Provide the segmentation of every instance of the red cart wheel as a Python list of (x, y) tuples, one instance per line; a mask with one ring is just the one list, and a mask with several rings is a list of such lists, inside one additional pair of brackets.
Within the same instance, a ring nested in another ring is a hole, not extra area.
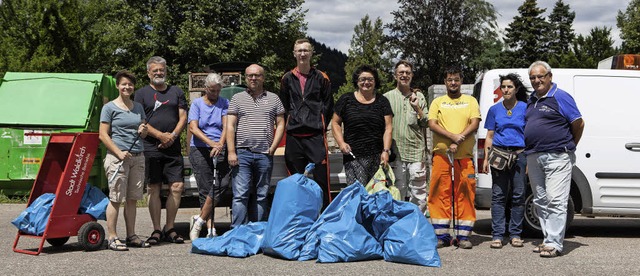
[(96, 222), (92, 221), (86, 223), (82, 225), (78, 232), (78, 241), (83, 247), (87, 251), (93, 251), (97, 250), (101, 248), (105, 239), (105, 232), (102, 226)]
[(47, 242), (51, 245), (55, 247), (63, 246), (69, 239), (69, 237), (62, 237), (60, 238), (54, 238), (46, 239)]

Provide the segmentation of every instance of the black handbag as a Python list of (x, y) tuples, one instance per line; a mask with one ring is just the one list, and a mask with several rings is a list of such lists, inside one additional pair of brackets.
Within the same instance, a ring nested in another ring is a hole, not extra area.
[(488, 162), (490, 166), (494, 169), (501, 170), (510, 169), (515, 163), (517, 159), (517, 152), (503, 149), (496, 147), (491, 147), (488, 157)]

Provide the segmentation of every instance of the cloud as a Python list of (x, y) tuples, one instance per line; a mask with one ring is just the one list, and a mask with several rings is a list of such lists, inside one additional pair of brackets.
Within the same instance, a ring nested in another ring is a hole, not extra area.
[[(391, 12), (400, 9), (396, 0), (354, 0), (350, 1), (338, 0), (306, 0), (302, 9), (308, 9), (306, 20), (308, 24), (308, 35), (332, 48), (336, 48), (344, 53), (348, 52), (354, 28), (367, 13), (372, 20), (378, 17), (386, 24), (393, 20)], [(612, 36), (617, 45), (620, 45), (619, 32), (616, 26), (616, 18), (618, 10), (625, 10), (631, 0), (564, 0), (576, 14), (573, 26), (576, 34), (587, 35), (592, 28), (606, 26), (612, 28)], [(503, 0), (488, 1), (493, 4), (498, 14), (498, 25), (503, 31), (518, 13), (517, 9), (525, 1)], [(551, 12), (557, 0), (538, 0), (538, 7), (546, 8), (545, 17)]]

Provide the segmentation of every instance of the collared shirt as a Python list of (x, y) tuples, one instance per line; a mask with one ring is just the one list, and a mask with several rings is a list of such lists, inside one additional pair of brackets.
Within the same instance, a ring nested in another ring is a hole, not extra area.
[[(418, 119), (418, 114), (411, 105), (410, 100), (410, 96), (405, 96), (397, 88), (384, 94), (389, 101), (394, 115), (393, 120), (393, 136), (396, 146), (398, 155), (401, 161), (408, 162), (424, 162), (426, 159), (426, 129), (428, 125), (428, 121), (426, 115), (422, 118)], [(416, 93), (419, 105), (422, 110), (424, 115), (428, 114), (426, 99), (422, 93)]]
[(553, 83), (552, 86), (547, 94), (539, 98), (533, 93), (530, 98), (528, 103), (525, 117), (526, 121), (524, 133), (526, 147), (525, 154), (529, 154), (539, 152), (574, 152), (576, 147), (570, 127), (572, 122), (582, 117), (572, 96), (565, 91), (557, 87), (557, 84)]
[(277, 95), (271, 92), (265, 91), (255, 98), (247, 91), (235, 94), (229, 104), (228, 115), (237, 115), (236, 139), (235, 144), (237, 148), (248, 148), (253, 152), (267, 153), (273, 141), (274, 137), (274, 128), (277, 116), (284, 114), (284, 108), (280, 100)]

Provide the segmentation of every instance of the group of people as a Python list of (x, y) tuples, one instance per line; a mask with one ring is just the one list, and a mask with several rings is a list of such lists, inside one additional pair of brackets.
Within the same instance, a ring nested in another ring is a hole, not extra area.
[[(205, 78), (205, 95), (194, 100), (189, 108), (183, 91), (178, 86), (166, 84), (167, 64), (162, 57), (153, 57), (146, 63), (150, 84), (136, 91), (132, 100), (136, 78), (125, 70), (115, 75), (119, 96), (104, 106), (101, 115), (100, 138), (108, 150), (104, 163), (110, 191), (107, 213), (108, 246), (113, 250), (126, 250), (130, 247), (149, 247), (162, 241), (180, 243), (185, 241), (173, 228), (183, 189), (182, 173), (183, 165), (179, 135), (187, 125), (191, 134), (189, 154), (199, 189), (201, 213), (191, 219), (190, 239), (198, 238), (203, 226), (208, 225), (207, 237), (217, 236), (212, 213), (230, 182), (233, 193), (231, 227), (265, 219), (268, 206), (267, 197), (273, 164), (273, 156), (286, 131), (285, 163), (290, 174), (303, 173), (307, 164), (314, 163), (313, 178), (323, 190), (323, 209), (331, 202), (327, 134), (329, 124), (341, 153), (348, 184), (358, 183), (366, 185), (381, 165), (392, 167), (402, 199), (415, 203), (421, 211), (430, 216), (441, 248), (454, 243), (467, 250), (473, 247), (469, 239), (475, 220), (475, 170), (473, 160), (474, 137), (482, 118), (476, 98), (461, 93), (463, 74), (459, 68), (452, 67), (445, 70), (443, 79), (448, 93), (433, 100), (429, 108), (423, 93), (411, 87), (414, 66), (406, 60), (399, 61), (394, 68), (396, 88), (383, 94), (377, 92), (381, 85), (377, 69), (366, 64), (356, 68), (351, 79), (356, 91), (344, 94), (334, 103), (330, 80), (326, 74), (312, 66), (313, 47), (308, 39), (297, 39), (292, 50), (298, 66), (283, 75), (279, 95), (264, 89), (265, 70), (255, 63), (245, 69), (247, 89), (228, 100), (219, 96), (224, 84), (219, 74), (211, 73)], [(485, 157), (498, 150), (514, 155), (513, 162), (501, 169), (491, 168), (493, 183), (492, 208), (492, 248), (502, 248), (507, 224), (511, 245), (518, 247), (524, 246), (521, 238), (526, 177), (528, 171), (545, 240), (534, 250), (544, 257), (554, 257), (561, 254), (571, 171), (575, 158), (573, 152), (581, 136), (584, 124), (572, 97), (552, 83), (551, 67), (540, 60), (529, 67), (529, 76), (535, 92), (527, 102), (526, 89), (517, 73), (499, 77), (504, 100), (490, 108), (484, 126), (488, 131), (485, 146)], [(147, 187), (153, 232), (144, 242), (135, 232), (136, 201), (142, 198), (145, 183)], [(116, 223), (121, 202), (125, 204), (126, 239), (122, 242), (118, 237)], [(161, 183), (169, 183), (170, 191), (166, 204), (166, 223), (161, 229)], [(429, 173), (427, 141), (427, 128), (433, 132), (432, 168)], [(510, 221), (505, 223), (505, 209), (510, 198)], [(483, 168), (487, 171), (493, 166), (486, 157)], [(452, 221), (454, 236), (449, 232)]]
[[(500, 86), (503, 96), (503, 101), (496, 104), (489, 109), (485, 123), (485, 127), (488, 131), (485, 143), (485, 158), (483, 166), (486, 172), (491, 166), (493, 184), (491, 210), (492, 218), (492, 237), (491, 248), (502, 248), (507, 226), (511, 244), (515, 247), (523, 247), (521, 236), (523, 228), (525, 193), (528, 175), (534, 197), (534, 203), (544, 238), (542, 243), (532, 249), (542, 257), (556, 257), (562, 254), (572, 170), (575, 163), (575, 149), (581, 138), (585, 123), (572, 96), (552, 82), (553, 75), (551, 68), (545, 61), (535, 61), (528, 69), (529, 78), (534, 91), (528, 99), (526, 90), (519, 75), (512, 73), (500, 77)], [(492, 151), (510, 154), (510, 161), (503, 169), (496, 169), (492, 164)], [(505, 220), (508, 202), (510, 206), (510, 219), (508, 224)]]

